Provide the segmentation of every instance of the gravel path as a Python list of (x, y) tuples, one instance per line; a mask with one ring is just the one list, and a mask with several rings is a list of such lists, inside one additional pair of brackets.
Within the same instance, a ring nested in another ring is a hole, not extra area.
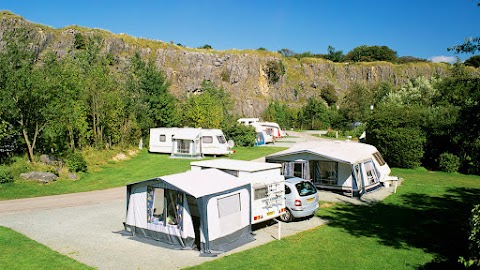
[[(190, 250), (175, 250), (134, 240), (122, 234), (125, 215), (125, 187), (100, 191), (9, 201), (0, 201), (0, 225), (7, 227), (26, 235), (26, 236), (76, 260), (99, 269), (178, 269), (199, 264), (216, 258), (200, 257), (198, 251)], [(221, 255), (220, 257), (267, 243), (278, 238), (278, 224), (269, 226), (265, 225), (254, 231), (256, 240), (248, 244)], [(282, 237), (320, 226), (325, 222), (315, 217), (310, 219), (281, 225)]]

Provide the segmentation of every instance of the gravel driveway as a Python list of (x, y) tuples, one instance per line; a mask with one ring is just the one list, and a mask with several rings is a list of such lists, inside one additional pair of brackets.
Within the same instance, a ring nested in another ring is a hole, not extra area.
[[(10, 201), (0, 201), (0, 225), (8, 227), (29, 237), (59, 252), (88, 265), (101, 269), (178, 269), (199, 264), (216, 258), (200, 257), (198, 251), (190, 250), (175, 250), (134, 240), (122, 234), (125, 215), (125, 188), (116, 188), (107, 190)], [(274, 224), (255, 230), (255, 241), (223, 254), (219, 257), (237, 252), (275, 240), (278, 235), (278, 225)], [(325, 223), (320, 219), (315, 217), (304, 221), (289, 223), (281, 223), (282, 237), (319, 226)]]

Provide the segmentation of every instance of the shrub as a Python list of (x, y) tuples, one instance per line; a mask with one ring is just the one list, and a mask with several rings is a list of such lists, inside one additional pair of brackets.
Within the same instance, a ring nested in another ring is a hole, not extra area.
[(440, 154), (438, 161), (438, 166), (441, 171), (448, 172), (456, 172), (460, 169), (461, 162), (459, 157), (453, 154), (447, 152)]
[(86, 161), (81, 153), (76, 152), (71, 154), (67, 157), (66, 164), (70, 171), (75, 172), (86, 172), (87, 170), (87, 165)]
[(13, 178), (9, 171), (7, 171), (4, 169), (0, 168), (0, 184), (4, 184), (6, 183), (13, 182)]
[(224, 131), (227, 139), (230, 140), (230, 139), (234, 141), (236, 146), (254, 146), (255, 144), (256, 135), (255, 128), (251, 126), (246, 126), (242, 124), (236, 124), (232, 126), (225, 129)]
[(472, 210), (470, 220), (470, 228), (468, 240), (469, 242), (469, 248), (468, 248), (470, 257), (466, 259), (462, 257), (459, 258), (459, 262), (463, 264), (466, 268), (470, 268), (479, 269), (474, 266), (480, 267), (480, 205), (476, 205)]
[(326, 137), (333, 138), (337, 138), (337, 131), (333, 130), (329, 130), (325, 135)]

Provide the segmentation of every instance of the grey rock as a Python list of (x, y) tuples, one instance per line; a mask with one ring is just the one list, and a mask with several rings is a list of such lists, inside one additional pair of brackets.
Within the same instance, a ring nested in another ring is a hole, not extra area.
[(20, 174), (20, 177), (27, 180), (34, 180), (43, 183), (49, 183), (57, 180), (58, 176), (55, 175), (55, 174), (47, 172), (34, 172), (36, 171), (32, 172), (24, 173)]

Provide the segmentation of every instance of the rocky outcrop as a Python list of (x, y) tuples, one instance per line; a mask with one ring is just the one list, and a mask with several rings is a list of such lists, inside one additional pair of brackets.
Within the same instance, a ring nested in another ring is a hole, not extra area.
[(20, 177), (23, 179), (28, 180), (32, 180), (47, 184), (48, 183), (52, 182), (57, 180), (58, 176), (52, 173), (46, 172), (27, 172), (29, 173), (24, 173), (20, 174)]
[[(25, 27), (30, 29), (29, 34), (36, 42), (35, 49), (41, 54), (51, 50), (59, 57), (63, 57), (73, 51), (76, 32), (85, 35), (101, 35), (103, 39), (102, 52), (112, 54), (115, 60), (114, 69), (123, 74), (131, 56), (137, 51), (145, 58), (153, 59), (158, 67), (163, 70), (171, 84), (170, 91), (180, 99), (199, 91), (203, 80), (209, 80), (225, 89), (235, 100), (235, 113), (247, 117), (259, 117), (270, 101), (280, 101), (289, 103), (293, 107), (302, 105), (309, 97), (318, 97), (322, 88), (329, 84), (334, 85), (340, 98), (352, 83), (374, 84), (386, 81), (399, 85), (419, 76), (431, 77), (445, 75), (447, 68), (447, 64), (422, 63), (398, 65), (385, 62), (363, 63), (335, 63), (321, 59), (306, 59), (284, 58), (280, 54), (266, 51), (220, 51), (186, 48), (165, 42), (140, 39), (121, 34), (113, 34), (103, 30), (74, 27), (55, 29), (31, 23), (16, 15), (4, 12), (0, 14), (0, 38), (10, 29)], [(284, 69), (279, 80), (273, 84), (269, 83), (265, 70), (266, 64), (270, 61), (280, 62)]]

